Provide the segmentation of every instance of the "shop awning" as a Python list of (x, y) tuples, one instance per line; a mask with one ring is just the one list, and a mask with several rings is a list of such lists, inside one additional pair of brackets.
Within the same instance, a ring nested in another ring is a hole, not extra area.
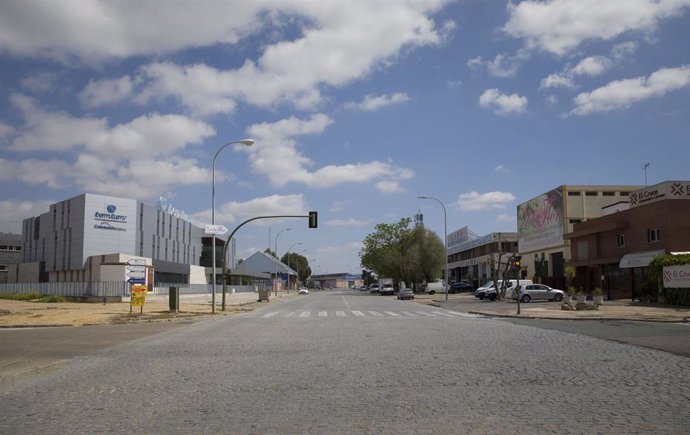
[(653, 251), (649, 251), (627, 254), (622, 257), (620, 261), (619, 266), (621, 268), (647, 267), (656, 256), (659, 255), (665, 254), (665, 250), (657, 250)]

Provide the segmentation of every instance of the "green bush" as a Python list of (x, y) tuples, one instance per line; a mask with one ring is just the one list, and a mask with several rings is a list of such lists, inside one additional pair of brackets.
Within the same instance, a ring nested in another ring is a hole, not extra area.
[(38, 301), (40, 302), (49, 303), (55, 303), (66, 302), (66, 298), (64, 296), (60, 295), (44, 295), (46, 296), (41, 296)]
[(675, 305), (690, 306), (690, 289), (680, 288), (663, 288), (662, 292), (667, 304)]

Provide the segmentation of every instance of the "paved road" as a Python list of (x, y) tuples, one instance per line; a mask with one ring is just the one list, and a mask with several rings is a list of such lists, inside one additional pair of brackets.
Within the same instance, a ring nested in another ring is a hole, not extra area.
[(81, 433), (107, 432), (184, 433), (422, 432), (491, 433), (686, 433), (690, 423), (687, 405), (690, 395), (690, 368), (685, 357), (589, 337), (464, 315), (435, 307), (347, 291), (329, 291), (277, 303), (270, 302), (254, 312), (200, 322), (80, 357), (43, 376), (0, 385), (2, 433)]

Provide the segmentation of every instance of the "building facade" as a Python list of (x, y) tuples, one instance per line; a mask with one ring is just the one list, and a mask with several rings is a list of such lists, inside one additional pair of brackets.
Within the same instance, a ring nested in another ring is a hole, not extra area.
[(573, 231), (563, 236), (570, 241), (571, 257), (568, 264), (576, 268), (577, 273), (575, 285), (583, 291), (589, 293), (599, 286), (610, 299), (646, 296), (645, 285), (648, 275), (648, 266), (654, 257), (661, 254), (684, 253), (690, 252), (690, 181), (668, 181), (632, 192), (630, 196), (629, 208), (585, 222), (575, 224)]
[(482, 236), (473, 235), (467, 228), (463, 228), (448, 235), (448, 263), (450, 282), (460, 282), (464, 281), (477, 287), (490, 279), (491, 275), (489, 256), (500, 253), (517, 253), (517, 233), (511, 232), (492, 233)]
[(517, 206), (518, 249), (522, 257), (523, 275), (526, 274), (527, 278), (559, 288), (565, 287), (564, 269), (566, 262), (570, 260), (570, 241), (563, 236), (573, 230), (573, 225), (602, 216), (617, 207), (627, 207), (631, 193), (638, 190), (643, 186), (566, 185), (562, 185)]
[(21, 262), (22, 256), (22, 240), (21, 235), (5, 233), (0, 232), (0, 283), (4, 283), (8, 282), (8, 274), (10, 266)]
[(22, 282), (63, 282), (99, 280), (100, 273), (95, 271), (93, 265), (106, 263), (106, 255), (117, 254), (150, 259), (152, 277), (145, 280), (168, 283), (190, 282), (190, 277), (199, 276), (203, 229), (193, 226), (187, 216), (162, 201), (155, 207), (130, 199), (86, 193), (51, 205), (47, 213), (24, 220), (22, 226), (22, 258), (15, 278)]

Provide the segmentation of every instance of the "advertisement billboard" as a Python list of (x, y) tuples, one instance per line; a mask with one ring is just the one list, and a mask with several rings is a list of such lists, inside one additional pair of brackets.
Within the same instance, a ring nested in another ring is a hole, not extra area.
[(528, 252), (563, 245), (564, 211), (563, 192), (560, 187), (543, 194), (529, 201), (518, 206), (518, 240), (520, 252)]

